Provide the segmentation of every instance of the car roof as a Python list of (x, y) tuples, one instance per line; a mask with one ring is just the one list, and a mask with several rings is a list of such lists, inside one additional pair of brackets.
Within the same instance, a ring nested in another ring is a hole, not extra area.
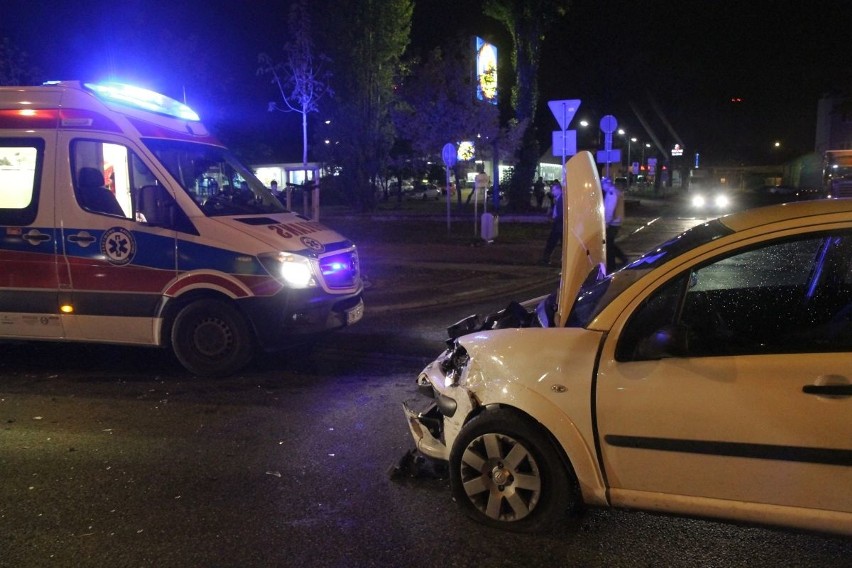
[(821, 199), (815, 200), (795, 202), (744, 210), (721, 217), (720, 221), (732, 230), (738, 232), (767, 225), (812, 217), (836, 214), (841, 218), (850, 218), (852, 214), (852, 199)]

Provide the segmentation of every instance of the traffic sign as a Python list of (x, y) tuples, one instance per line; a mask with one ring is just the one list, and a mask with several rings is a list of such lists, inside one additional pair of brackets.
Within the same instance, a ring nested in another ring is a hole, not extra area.
[(446, 143), (442, 150), (442, 157), (444, 164), (447, 168), (451, 168), (455, 166), (457, 161), (457, 150), (454, 144), (450, 143)]
[(618, 124), (616, 118), (612, 115), (606, 115), (601, 119), (600, 124), (600, 129), (605, 133), (610, 134), (616, 131)]
[(553, 100), (548, 102), (548, 105), (556, 120), (559, 125), (561, 130), (565, 131), (576, 113), (582, 101), (578, 99), (572, 99), (570, 100)]
[(564, 130), (562, 131), (553, 131), (552, 142), (552, 151), (554, 156), (572, 156), (577, 153), (576, 144), (576, 130)]
[(617, 163), (621, 163), (621, 159), (620, 148), (615, 150), (609, 150), (597, 151), (596, 159), (597, 163), (604, 164)]

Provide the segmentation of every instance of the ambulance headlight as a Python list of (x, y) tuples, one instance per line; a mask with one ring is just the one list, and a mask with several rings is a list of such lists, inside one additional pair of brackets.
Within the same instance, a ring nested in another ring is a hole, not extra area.
[(300, 255), (282, 252), (282, 253), (261, 256), (261, 260), (264, 265), (271, 274), (279, 278), (291, 288), (304, 288), (313, 287), (317, 285), (310, 259)]

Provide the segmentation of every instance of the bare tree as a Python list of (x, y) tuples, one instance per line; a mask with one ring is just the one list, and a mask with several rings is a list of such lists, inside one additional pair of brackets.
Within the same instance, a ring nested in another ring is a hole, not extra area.
[(269, 102), (269, 111), (296, 112), (302, 114), (303, 168), (307, 169), (308, 141), (308, 130), (307, 117), (309, 113), (318, 111), (318, 101), (325, 95), (333, 94), (328, 82), (332, 74), (324, 68), (329, 59), (321, 54), (315, 54), (311, 31), (311, 20), (306, 0), (296, 0), (291, 7), (288, 23), (288, 31), (291, 39), (284, 46), (285, 60), (276, 63), (268, 54), (263, 53), (259, 55), (258, 75), (271, 75), (271, 81), (279, 91), (282, 100)]

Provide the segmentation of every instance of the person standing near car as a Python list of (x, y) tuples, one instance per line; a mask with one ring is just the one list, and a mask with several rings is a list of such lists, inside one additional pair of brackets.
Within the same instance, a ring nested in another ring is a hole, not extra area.
[(546, 243), (540, 263), (543, 265), (550, 265), (550, 258), (554, 249), (563, 241), (563, 215), (562, 186), (558, 181), (554, 181), (551, 187), (550, 192), (553, 201), (553, 205), (551, 213), (552, 221), (551, 230)]
[(480, 167), (474, 179), (474, 187), (472, 191), (469, 195), (466, 202), (469, 204), (471, 199), (479, 200), (479, 192), (483, 191), (483, 199), (485, 199), (487, 189), (490, 184), (490, 177), (485, 173), (484, 168)]
[(624, 200), (622, 191), (613, 184), (609, 178), (603, 178), (602, 183), (606, 230), (605, 238), (606, 240), (607, 272), (613, 272), (627, 263), (628, 258), (616, 243), (616, 239), (621, 228), (624, 216)]
[(533, 192), (536, 202), (538, 211), (542, 209), (545, 192), (544, 188), (545, 186), (542, 176), (539, 176), (533, 185)]

